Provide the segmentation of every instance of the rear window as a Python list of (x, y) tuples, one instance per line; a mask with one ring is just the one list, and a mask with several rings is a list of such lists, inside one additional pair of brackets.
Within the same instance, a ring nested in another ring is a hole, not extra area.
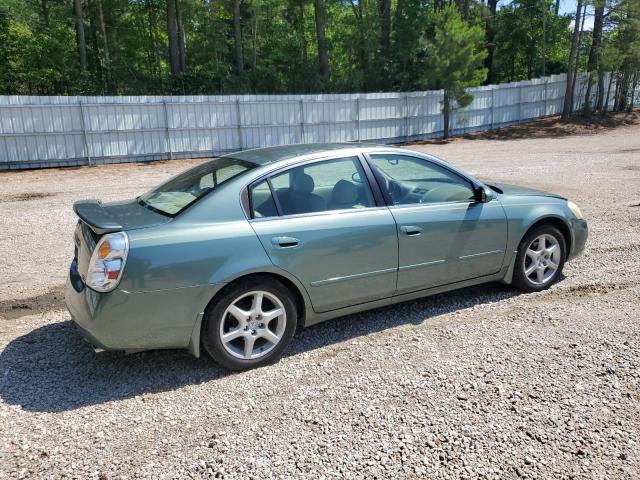
[(174, 177), (165, 183), (139, 197), (140, 204), (152, 210), (165, 215), (172, 216), (176, 215), (224, 183), (256, 167), (256, 164), (243, 160), (227, 157), (220, 157), (188, 170)]

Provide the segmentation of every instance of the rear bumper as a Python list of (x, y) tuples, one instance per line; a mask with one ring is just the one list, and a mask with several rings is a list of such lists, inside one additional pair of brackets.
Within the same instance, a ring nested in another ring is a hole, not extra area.
[(571, 224), (571, 226), (573, 237), (572, 248), (570, 253), (568, 259), (574, 258), (582, 253), (585, 247), (588, 236), (588, 225), (586, 220), (582, 219), (574, 219)]
[(67, 279), (65, 294), (65, 302), (73, 320), (86, 340), (95, 347), (107, 350), (140, 350), (170, 348), (191, 348), (192, 334), (203, 310), (222, 285), (209, 285), (144, 292), (127, 292), (119, 289), (106, 293), (98, 293), (85, 286), (80, 280), (73, 263)]

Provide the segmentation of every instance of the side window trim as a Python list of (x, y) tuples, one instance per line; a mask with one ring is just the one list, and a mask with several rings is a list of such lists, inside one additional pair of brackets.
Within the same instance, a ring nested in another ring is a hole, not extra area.
[[(273, 186), (271, 179), (271, 175), (266, 178), (266, 181), (269, 187), (272, 198), (273, 201), (276, 208), (277, 216), (279, 217), (283, 216), (283, 212), (282, 208), (280, 204), (280, 201)], [(253, 215), (253, 210), (252, 213)]]
[(429, 165), (433, 165), (442, 168), (469, 185), (473, 192), (477, 186), (471, 179), (450, 168), (437, 162), (432, 161), (431, 159), (405, 152), (400, 153), (381, 151), (367, 151), (364, 155), (365, 160), (382, 195), (386, 204), (389, 208), (404, 207), (416, 207), (420, 206), (454, 204), (469, 203), (475, 203), (475, 200), (462, 200), (414, 204), (410, 203), (406, 204), (393, 204), (392, 200), (387, 190), (379, 182), (373, 166), (372, 155), (394, 155), (400, 157), (409, 157)]
[(365, 155), (361, 153), (358, 156), (361, 166), (365, 174), (366, 180), (373, 195), (376, 207), (387, 206), (388, 204), (384, 191), (379, 184), (371, 167)]
[[(339, 154), (317, 158), (308, 159), (294, 164), (285, 166), (265, 174), (254, 180), (244, 189), (248, 197), (248, 205), (249, 209), (248, 214), (249, 220), (257, 220), (262, 221), (272, 219), (314, 215), (332, 213), (331, 209), (320, 212), (313, 212), (298, 214), (283, 215), (283, 211), (270, 178), (283, 174), (300, 167), (313, 164), (332, 161), (349, 158), (356, 158), (358, 163), (364, 172), (366, 177), (362, 182), (366, 182), (373, 197), (375, 205), (372, 207), (366, 207), (361, 210), (367, 210), (373, 208), (387, 207), (383, 192), (375, 179), (365, 156), (362, 152), (358, 152), (350, 155)], [(271, 195), (277, 211), (278, 215), (269, 217), (255, 217), (252, 199), (252, 189), (264, 181), (267, 182), (270, 189)], [(354, 211), (362, 211), (359, 209)]]
[(390, 207), (394, 206), (392, 202), (391, 198), (386, 188), (383, 187), (380, 183), (375, 172), (370, 155), (384, 152), (367, 152), (364, 154), (364, 158), (367, 165), (367, 169), (371, 174), (372, 179), (376, 186), (386, 206)]
[(250, 183), (243, 191), (243, 196), (247, 198), (246, 202), (248, 207), (246, 211), (249, 220), (268, 218), (274, 218), (272, 217), (256, 217), (255, 212), (253, 198), (253, 193), (254, 189), (264, 182), (266, 182), (271, 196), (272, 201), (276, 209), (277, 217), (283, 216), (279, 200), (275, 194), (275, 190), (271, 182), (270, 176), (266, 176)]

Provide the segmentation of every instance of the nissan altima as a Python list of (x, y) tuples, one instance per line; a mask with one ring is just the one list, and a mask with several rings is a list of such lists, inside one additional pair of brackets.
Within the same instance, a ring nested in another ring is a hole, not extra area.
[(185, 348), (198, 357), (204, 348), (221, 366), (241, 371), (278, 360), (298, 329), (332, 318), (481, 283), (500, 281), (530, 293), (546, 289), (560, 278), (564, 264), (582, 252), (588, 235), (587, 224), (576, 204), (558, 195), (522, 187), (481, 181), (446, 162), (429, 155), (398, 148), (352, 144), (315, 144), (255, 149), (218, 157), (187, 170), (135, 199), (104, 204), (94, 200), (77, 201), (73, 208), (79, 218), (74, 236), (75, 250), (67, 281), (66, 304), (81, 333), (95, 348), (131, 351), (166, 348)]

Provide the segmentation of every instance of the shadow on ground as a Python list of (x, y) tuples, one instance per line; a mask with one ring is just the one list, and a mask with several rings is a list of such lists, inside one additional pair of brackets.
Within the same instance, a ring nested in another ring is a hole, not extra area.
[[(6, 403), (19, 406), (25, 410), (44, 412), (59, 412), (136, 396), (141, 394), (173, 390), (182, 386), (215, 380), (231, 373), (218, 366), (205, 354), (198, 360), (185, 351), (171, 350), (145, 352), (129, 355), (119, 352), (104, 352), (96, 354), (82, 338), (71, 321), (63, 321), (41, 327), (11, 341), (0, 354), (0, 396)], [(434, 316), (481, 304), (498, 301), (519, 294), (516, 290), (497, 284), (489, 284), (431, 297), (394, 306), (340, 318), (301, 330), (296, 335), (286, 355), (289, 356), (404, 324), (422, 324)]]

